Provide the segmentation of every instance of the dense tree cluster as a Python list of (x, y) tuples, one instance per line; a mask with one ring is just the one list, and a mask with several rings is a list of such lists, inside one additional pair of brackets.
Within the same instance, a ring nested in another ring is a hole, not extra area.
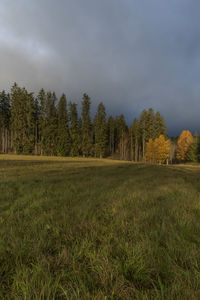
[(171, 162), (175, 160), (184, 161), (198, 161), (200, 152), (199, 142), (199, 138), (197, 134), (193, 138), (191, 134), (181, 135), (178, 141), (171, 139), (167, 139), (165, 121), (159, 112), (154, 113), (153, 109), (145, 110), (141, 113), (140, 118), (134, 120), (131, 126), (127, 126), (124, 116), (122, 115), (116, 117), (110, 116), (106, 117), (106, 110), (103, 103), (99, 104), (93, 120), (90, 112), (91, 102), (90, 98), (87, 94), (83, 94), (81, 112), (79, 117), (76, 103), (68, 102), (64, 93), (59, 100), (54, 92), (47, 92), (41, 89), (37, 96), (20, 87), (15, 83), (8, 94), (4, 91), (0, 92), (0, 153), (10, 153), (44, 155), (98, 157), (100, 158), (110, 156), (124, 160), (153, 162), (154, 163), (164, 163), (169, 159)]
[(176, 150), (176, 157), (178, 161), (186, 162), (184, 161), (196, 162), (200, 161), (200, 140), (197, 132), (196, 131), (193, 137), (192, 134), (189, 130), (183, 130), (178, 139)]
[(166, 140), (164, 136), (165, 135), (161, 135), (153, 141), (151, 138), (147, 143), (146, 151), (146, 155), (145, 157), (146, 161), (153, 163), (159, 163), (159, 164), (163, 163), (167, 161), (168, 162), (170, 146), (170, 144), (169, 140)]

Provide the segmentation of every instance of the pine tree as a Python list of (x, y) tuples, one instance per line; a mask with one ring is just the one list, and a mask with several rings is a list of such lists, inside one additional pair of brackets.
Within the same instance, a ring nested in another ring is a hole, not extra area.
[(46, 94), (44, 90), (45, 89), (41, 89), (38, 94), (37, 99), (38, 112), (37, 121), (37, 150), (38, 154), (43, 154), (43, 147), (42, 143), (43, 139), (43, 135), (45, 127), (46, 110), (47, 100)]
[(71, 101), (69, 105), (70, 111), (70, 116), (69, 114), (70, 122), (70, 128), (71, 144), (71, 148), (70, 155), (72, 156), (76, 156), (80, 155), (81, 147), (81, 128), (78, 126), (80, 125), (79, 123), (77, 110), (77, 106), (75, 103), (71, 103)]
[(11, 89), (11, 117), (12, 135), (13, 145), (16, 153), (23, 153), (23, 143), (24, 129), (26, 125), (25, 122), (25, 109), (24, 104), (25, 104), (23, 99), (21, 90), (16, 83), (15, 83)]
[(58, 131), (57, 116), (56, 103), (57, 99), (55, 93), (48, 92), (46, 96), (46, 100), (45, 115), (42, 127), (42, 139), (41, 141), (42, 153), (46, 155), (56, 155), (57, 153), (57, 145), (56, 147), (57, 141), (57, 129)]
[(143, 159), (145, 158), (146, 144), (147, 140), (148, 142), (147, 133), (147, 111), (145, 110), (144, 109), (140, 117), (140, 131), (141, 137), (142, 151), (142, 155)]
[(33, 93), (24, 92), (26, 93), (24, 100), (24, 101), (26, 105), (26, 115), (25, 113), (26, 123), (24, 141), (23, 154), (32, 154), (34, 153), (35, 145), (35, 135), (36, 117), (37, 113), (36, 111), (37, 107), (35, 105), (35, 100), (33, 94)]
[[(79, 144), (79, 154), (82, 155), (83, 155), (82, 148), (82, 120), (81, 116), (78, 120), (78, 131), (80, 143)], [(92, 137), (91, 140), (92, 142)]]
[(21, 88), (15, 83), (11, 90), (11, 120), (12, 132), (13, 144), (16, 152), (19, 153), (29, 154), (33, 153), (35, 144), (34, 127), (34, 113), (35, 115), (34, 106), (34, 99), (32, 93), (28, 93), (25, 88)]
[(113, 117), (111, 116), (108, 118), (107, 127), (108, 142), (109, 148), (109, 152), (112, 156), (114, 154), (115, 150), (115, 121)]
[(7, 95), (5, 91), (2, 91), (0, 94), (0, 151), (6, 153), (7, 153), (10, 145), (10, 97), (8, 93)]
[(91, 102), (89, 96), (86, 94), (83, 95), (82, 106), (82, 128), (81, 126), (82, 132), (82, 153), (85, 158), (85, 156), (87, 157), (91, 155), (92, 155), (92, 127), (90, 115), (90, 108)]
[(149, 108), (149, 109), (146, 114), (146, 121), (145, 125), (146, 129), (145, 141), (147, 141), (151, 138), (154, 139), (155, 137), (155, 123), (154, 112), (152, 108)]
[(34, 99), (34, 117), (33, 115), (34, 121), (34, 128), (35, 144), (35, 148), (34, 152), (36, 155), (40, 155), (41, 154), (40, 149), (40, 145), (39, 128), (39, 123), (40, 111), (40, 107), (39, 102), (37, 97), (35, 98)]
[(158, 111), (154, 116), (154, 112), (152, 108), (151, 107), (148, 111), (144, 110), (143, 111), (140, 117), (140, 130), (141, 140), (140, 144), (142, 149), (142, 153), (143, 159), (144, 159), (146, 151), (146, 144), (149, 139), (155, 139), (157, 136), (157, 138), (161, 135), (167, 136), (166, 135), (166, 127), (165, 122), (163, 118)]
[(117, 147), (115, 147), (119, 149), (120, 157), (120, 159), (124, 159), (127, 158), (127, 149), (128, 145), (127, 141), (128, 137), (128, 129), (126, 124), (125, 119), (123, 114), (119, 115), (121, 116), (117, 116), (115, 121), (116, 125), (116, 141)]
[(138, 160), (140, 160), (140, 155), (141, 157), (140, 150), (140, 122), (136, 119), (135, 118), (132, 126), (133, 126), (132, 132), (133, 130), (133, 134), (134, 148), (134, 157), (135, 155), (134, 159), (137, 163)]
[(71, 140), (69, 131), (68, 116), (67, 107), (67, 103), (65, 94), (63, 94), (60, 99), (58, 106), (58, 122), (57, 141), (57, 154), (61, 156), (65, 156), (69, 155), (70, 151), (71, 144)]
[(156, 112), (155, 117), (155, 137), (160, 137), (158, 136), (162, 135), (166, 136), (166, 126), (164, 118), (161, 116), (159, 112)]
[(199, 158), (199, 150), (200, 140), (197, 132), (195, 132), (192, 143), (190, 145), (188, 151), (186, 155), (186, 160), (189, 161), (194, 162), (198, 162)]
[(130, 147), (130, 160), (133, 161), (134, 159), (134, 137), (133, 130), (133, 126), (132, 124), (129, 128), (129, 133)]
[(98, 106), (98, 110), (95, 116), (94, 121), (94, 129), (95, 147), (95, 155), (98, 157), (102, 158), (105, 154), (107, 141), (106, 124), (106, 116), (105, 107), (102, 102)]

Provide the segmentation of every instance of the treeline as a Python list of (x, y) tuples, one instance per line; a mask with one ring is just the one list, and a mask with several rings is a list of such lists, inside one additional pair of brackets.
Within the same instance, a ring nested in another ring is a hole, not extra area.
[[(0, 153), (32, 154), (36, 155), (65, 156), (104, 157), (111, 156), (122, 160), (143, 161), (149, 161), (153, 162), (148, 153), (149, 146), (148, 145), (149, 141), (167, 141), (165, 121), (158, 111), (155, 114), (152, 108), (143, 111), (139, 119), (134, 119), (132, 126), (127, 126), (124, 116), (122, 115), (116, 117), (106, 116), (106, 110), (104, 104), (100, 103), (97, 108), (96, 113), (92, 121), (90, 110), (91, 104), (90, 97), (86, 94), (83, 95), (82, 100), (81, 114), (79, 117), (76, 103), (68, 102), (64, 93), (59, 100), (54, 92), (45, 92), (43, 88), (36, 96), (25, 89), (20, 87), (15, 83), (8, 94), (4, 91), (0, 92)], [(172, 161), (176, 158), (176, 144), (168, 139), (167, 146), (162, 157), (157, 159), (158, 162), (163, 162), (169, 159)]]

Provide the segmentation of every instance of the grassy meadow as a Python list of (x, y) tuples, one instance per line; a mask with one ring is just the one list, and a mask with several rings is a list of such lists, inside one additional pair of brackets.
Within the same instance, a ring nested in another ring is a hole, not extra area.
[(51, 300), (56, 299), (161, 299), (200, 299), (200, 166), (156, 166), (107, 160), (38, 157), (7, 155), (0, 155), (0, 299), (10, 300), (15, 299)]

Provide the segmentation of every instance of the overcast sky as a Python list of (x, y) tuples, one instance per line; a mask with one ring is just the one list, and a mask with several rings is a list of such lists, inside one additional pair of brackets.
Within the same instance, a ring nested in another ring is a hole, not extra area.
[(123, 113), (130, 125), (134, 117), (138, 117), (142, 110), (151, 107), (155, 110), (159, 110), (166, 120), (169, 135), (178, 135), (182, 129), (200, 130), (200, 0), (194, 0), (57, 0), (0, 0), (0, 89), (9, 90), (15, 80), (20, 86), (24, 86), (31, 91), (37, 92), (42, 87), (48, 90), (54, 90), (59, 96), (63, 91), (69, 99), (79, 104), (83, 93), (88, 93), (92, 101), (92, 111), (96, 109), (97, 104), (102, 101), (105, 105), (108, 113), (114, 115)]

